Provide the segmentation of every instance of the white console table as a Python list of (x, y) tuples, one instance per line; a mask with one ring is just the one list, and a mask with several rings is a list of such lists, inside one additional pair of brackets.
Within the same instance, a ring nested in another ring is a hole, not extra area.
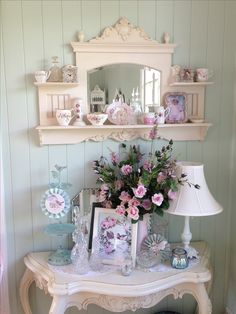
[(199, 314), (208, 314), (212, 313), (211, 303), (207, 293), (206, 284), (210, 282), (211, 277), (209, 261), (210, 255), (209, 248), (205, 242), (195, 242), (194, 246), (199, 252), (201, 257), (199, 262), (195, 265), (183, 270), (170, 269), (165, 272), (145, 272), (140, 270), (136, 270), (128, 277), (122, 276), (119, 270), (106, 274), (96, 273), (96, 275), (77, 275), (53, 270), (47, 263), (48, 252), (28, 253), (24, 259), (26, 270), (21, 280), (20, 289), (20, 297), (23, 309), (25, 314), (32, 314), (29, 304), (28, 291), (32, 282), (36, 281), (36, 286), (50, 294), (53, 298), (49, 314), (63, 314), (70, 306), (75, 306), (79, 309), (86, 309), (89, 304), (95, 304), (113, 312), (121, 312), (126, 310), (130, 310), (134, 311), (140, 308), (148, 308), (155, 305), (168, 295), (173, 295), (175, 299), (180, 298), (187, 293), (192, 294), (198, 303), (198, 310)]

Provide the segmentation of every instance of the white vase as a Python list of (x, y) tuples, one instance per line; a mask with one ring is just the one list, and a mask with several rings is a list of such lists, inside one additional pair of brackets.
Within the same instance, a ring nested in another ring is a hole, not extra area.
[(143, 216), (143, 220), (139, 220), (138, 223), (137, 241), (137, 254), (140, 251), (143, 240), (146, 238), (149, 232), (150, 226), (150, 214), (146, 214)]

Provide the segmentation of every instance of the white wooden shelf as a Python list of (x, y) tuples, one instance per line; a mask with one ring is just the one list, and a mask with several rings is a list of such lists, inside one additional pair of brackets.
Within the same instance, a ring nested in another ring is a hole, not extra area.
[(169, 85), (170, 86), (185, 86), (183, 87), (192, 86), (190, 87), (195, 86), (205, 86), (214, 84), (214, 82), (207, 81), (205, 82), (174, 82)]
[(70, 87), (68, 88), (79, 86), (79, 83), (74, 83), (58, 82), (48, 82), (42, 83), (34, 82), (34, 85), (42, 87), (54, 87), (52, 86), (57, 87), (57, 86), (62, 87)]
[[(95, 126), (91, 125), (81, 126), (69, 126), (64, 127), (60, 126), (39, 126), (36, 128), (39, 134), (40, 145), (59, 144), (74, 144), (89, 140), (97, 142), (106, 140), (107, 139), (112, 139), (120, 142), (132, 140), (139, 138), (146, 140), (150, 140), (150, 132), (154, 127), (150, 125), (109, 125)], [(158, 126), (157, 136), (167, 139), (172, 139), (175, 141), (185, 141), (204, 140), (208, 130), (211, 125), (210, 123), (186, 123), (182, 124), (164, 124)]]

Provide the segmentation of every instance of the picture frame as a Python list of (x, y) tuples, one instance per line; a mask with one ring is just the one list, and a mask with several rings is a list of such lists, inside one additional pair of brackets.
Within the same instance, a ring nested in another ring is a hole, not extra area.
[(174, 92), (169, 92), (164, 95), (164, 106), (165, 108), (169, 108), (169, 113), (167, 117), (166, 118), (166, 123), (183, 123), (187, 122), (187, 95), (186, 93)]
[(93, 239), (99, 237), (100, 247), (99, 254), (104, 264), (121, 265), (121, 264), (127, 256), (128, 253), (131, 256), (133, 264), (135, 267), (137, 236), (137, 232), (138, 224), (132, 224), (131, 219), (117, 214), (114, 209), (108, 208), (96, 207), (100, 203), (95, 203), (92, 210), (91, 217), (91, 222), (89, 242), (89, 247), (93, 253), (94, 249), (92, 245)]

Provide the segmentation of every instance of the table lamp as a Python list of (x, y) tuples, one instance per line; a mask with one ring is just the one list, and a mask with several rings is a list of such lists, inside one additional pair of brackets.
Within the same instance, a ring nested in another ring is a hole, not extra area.
[[(197, 257), (197, 259), (198, 254), (196, 250), (190, 246), (190, 242), (192, 238), (192, 234), (190, 231), (189, 217), (194, 217), (207, 216), (214, 215), (220, 213), (223, 209), (220, 204), (216, 201), (210, 192), (207, 185), (204, 174), (203, 167), (203, 163), (193, 162), (177, 162), (177, 173), (179, 177), (182, 174), (186, 175), (187, 182), (183, 183), (178, 190), (176, 199), (172, 200), (169, 208), (166, 212), (170, 214), (176, 215), (185, 216), (185, 223), (183, 232), (181, 236), (184, 247), (187, 252), (189, 258)], [(197, 184), (201, 187), (198, 189), (193, 186)]]

